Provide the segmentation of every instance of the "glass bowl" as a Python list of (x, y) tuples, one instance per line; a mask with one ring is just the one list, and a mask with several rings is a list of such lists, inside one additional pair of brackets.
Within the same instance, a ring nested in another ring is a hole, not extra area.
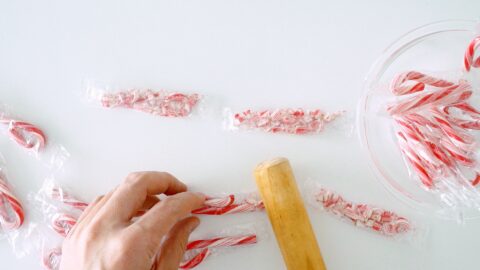
[(453, 218), (452, 214), (461, 212), (464, 218), (474, 218), (480, 216), (480, 212), (475, 209), (460, 209), (449, 207), (440, 201), (439, 197), (422, 188), (418, 182), (412, 179), (399, 150), (394, 135), (391, 117), (387, 116), (386, 107), (388, 102), (395, 100), (388, 87), (393, 77), (399, 73), (412, 70), (419, 71), (448, 78), (457, 78), (463, 75), (463, 57), (468, 44), (476, 35), (477, 21), (464, 20), (462, 21), (443, 21), (430, 24), (417, 28), (400, 37), (387, 48), (372, 67), (365, 81), (365, 93), (360, 103), (357, 122), (361, 141), (368, 156), (370, 165), (374, 171), (378, 180), (396, 197), (422, 213), (435, 215), (440, 217)]

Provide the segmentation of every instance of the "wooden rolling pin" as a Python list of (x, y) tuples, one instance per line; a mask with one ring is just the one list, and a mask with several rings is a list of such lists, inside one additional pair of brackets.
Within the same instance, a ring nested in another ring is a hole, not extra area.
[(307, 213), (296, 183), (291, 167), (288, 160), (284, 158), (277, 158), (270, 161), (266, 161), (258, 165), (254, 172), (257, 184), (283, 257), (288, 270), (325, 270), (326, 268)]

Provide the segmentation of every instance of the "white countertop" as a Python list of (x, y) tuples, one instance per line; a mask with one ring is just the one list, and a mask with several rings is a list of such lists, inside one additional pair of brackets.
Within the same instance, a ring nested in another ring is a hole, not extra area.
[[(400, 35), (420, 25), (444, 19), (476, 19), (480, 8), (480, 1), (429, 1), (425, 0), (385, 1), (133, 1), (0, 1), (0, 102), (9, 106), (15, 114), (44, 128), (53, 144), (61, 144), (71, 153), (71, 159), (66, 169), (71, 176), (59, 180), (85, 199), (90, 199), (114, 187), (132, 170), (163, 170), (171, 172), (195, 189), (206, 193), (248, 191), (256, 189), (251, 174), (256, 163), (268, 158), (284, 155), (290, 159), (299, 182), (311, 177), (355, 200), (376, 204), (412, 216), (417, 214), (389, 194), (373, 176), (356, 136), (337, 129), (315, 136), (298, 137), (222, 130), (222, 113), (191, 117), (187, 120), (158, 118), (131, 111), (101, 109), (81, 100), (82, 80), (90, 80), (123, 85), (197, 91), (207, 96), (206, 107), (255, 108), (270, 106), (320, 107), (330, 111), (346, 108), (354, 118), (355, 107), (362, 93), (363, 78), (382, 50)], [(419, 245), (378, 236), (311, 209), (312, 221), (329, 270), (444, 269), (477, 269), (480, 246), (480, 221), (463, 224), (433, 219), (420, 225), (428, 229), (428, 234)], [(270, 228), (257, 246), (233, 250), (208, 259), (199, 269), (283, 269), (283, 263)], [(7, 158), (9, 178), (22, 200), (39, 188), (45, 176), (36, 160), (8, 140), (1, 139), (0, 152)], [(266, 219), (264, 214), (204, 218), (199, 234)], [(0, 269), (41, 269), (35, 255), (19, 260), (15, 259), (7, 242), (0, 241)]]

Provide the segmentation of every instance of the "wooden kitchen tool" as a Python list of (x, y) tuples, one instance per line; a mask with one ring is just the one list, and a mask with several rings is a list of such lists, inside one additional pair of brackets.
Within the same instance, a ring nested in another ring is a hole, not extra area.
[(272, 160), (263, 162), (257, 166), (254, 172), (257, 185), (267, 212), (279, 246), (288, 270), (325, 270), (326, 267), (322, 258), (319, 247), (301, 196), (296, 183), (289, 161), (285, 158), (277, 158)]

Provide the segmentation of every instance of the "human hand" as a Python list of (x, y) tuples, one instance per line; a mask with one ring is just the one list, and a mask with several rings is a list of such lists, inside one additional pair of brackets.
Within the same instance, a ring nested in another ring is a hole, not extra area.
[[(61, 270), (89, 270), (94, 269), (113, 270), (177, 270), (184, 254), (189, 235), (199, 224), (198, 218), (190, 216), (191, 211), (201, 207), (205, 200), (205, 196), (199, 193), (187, 192), (187, 186), (171, 175), (163, 172), (140, 172), (130, 174), (122, 184), (106, 195), (98, 198), (86, 209), (63, 243), (62, 251)], [(146, 211), (143, 215), (135, 220), (131, 220), (139, 213)], [(160, 200), (157, 194), (166, 194), (167, 198)]]

